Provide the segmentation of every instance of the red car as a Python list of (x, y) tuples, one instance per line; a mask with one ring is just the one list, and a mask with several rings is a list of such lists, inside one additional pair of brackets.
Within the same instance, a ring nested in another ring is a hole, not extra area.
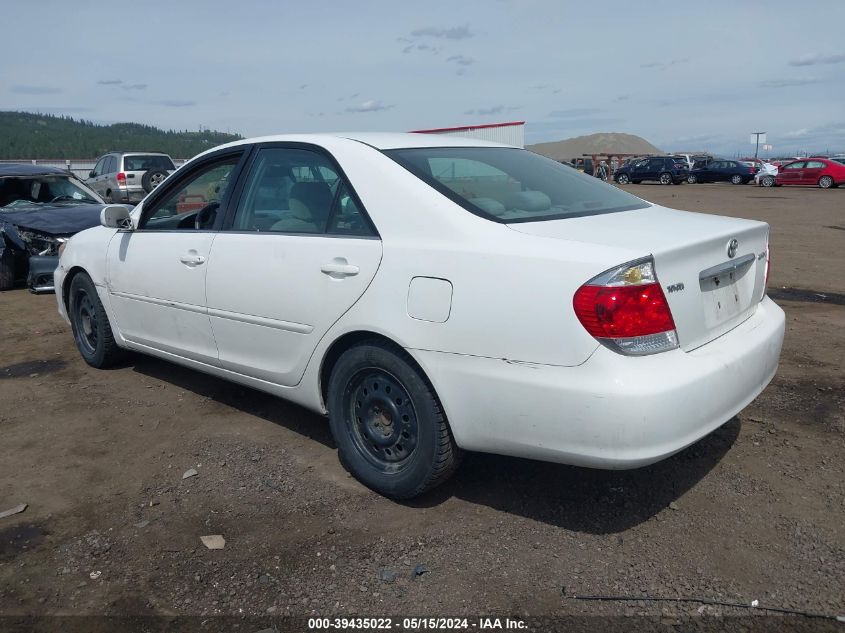
[(779, 168), (775, 181), (775, 185), (810, 185), (825, 188), (836, 187), (841, 184), (845, 184), (845, 165), (829, 159), (811, 158), (788, 163)]

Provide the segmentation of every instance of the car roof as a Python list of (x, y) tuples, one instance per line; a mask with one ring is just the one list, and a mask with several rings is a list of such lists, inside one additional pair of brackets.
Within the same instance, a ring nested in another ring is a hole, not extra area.
[(363, 132), (359, 133), (282, 134), (244, 139), (227, 144), (227, 148), (243, 144), (274, 142), (294, 142), (319, 144), (329, 139), (346, 139), (360, 142), (380, 150), (407, 148), (446, 147), (513, 147), (504, 144), (443, 134)]
[(60, 168), (43, 165), (36, 165), (25, 163), (6, 163), (0, 165), (0, 177), (30, 176), (47, 175), (71, 175), (67, 171)]
[(129, 155), (149, 155), (170, 156), (167, 154), (162, 152), (152, 151), (136, 151), (121, 151), (109, 152), (114, 154)]

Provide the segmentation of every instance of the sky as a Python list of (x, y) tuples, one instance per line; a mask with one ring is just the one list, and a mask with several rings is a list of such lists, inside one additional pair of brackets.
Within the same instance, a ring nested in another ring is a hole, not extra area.
[(281, 133), (351, 131), (395, 131), (521, 120), (526, 122), (526, 143), (551, 141), (598, 132), (624, 132), (640, 135), (666, 151), (753, 152), (749, 133), (764, 130), (775, 154), (845, 150), (845, 0), (687, 1), (437, 0), (271, 1), (267, 0), (102, 2), (96, 0), (3, 2), (4, 34), (0, 48), (0, 110), (19, 110), (68, 115), (100, 123), (139, 122), (169, 129), (213, 129), (251, 136)]

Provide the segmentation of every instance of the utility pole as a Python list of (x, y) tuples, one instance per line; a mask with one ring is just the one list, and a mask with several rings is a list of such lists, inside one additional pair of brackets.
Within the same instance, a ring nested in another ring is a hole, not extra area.
[(750, 135), (755, 136), (756, 140), (755, 151), (755, 161), (758, 157), (758, 154), (760, 141), (760, 137), (766, 135), (766, 132), (754, 132)]

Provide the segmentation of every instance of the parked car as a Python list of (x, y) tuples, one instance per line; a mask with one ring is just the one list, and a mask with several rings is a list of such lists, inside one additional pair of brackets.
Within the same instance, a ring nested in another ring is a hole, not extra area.
[(10, 290), (17, 280), (25, 279), (33, 292), (50, 292), (53, 287), (53, 273), (58, 263), (58, 252), (63, 242), (76, 232), (98, 225), (104, 202), (100, 197), (69, 172), (53, 167), (28, 164), (2, 164), (0, 168), (0, 290)]
[[(761, 222), (677, 211), (655, 205), (530, 151), (469, 139), (413, 134), (286, 135), (239, 141), (202, 154), (185, 165), (134, 209), (107, 206), (99, 226), (71, 238), (56, 273), (58, 311), (70, 324), (79, 353), (93, 367), (111, 366), (127, 349), (154, 355), (289, 399), (327, 416), (343, 465), (366, 485), (394, 499), (412, 497), (440, 483), (457, 467), (462, 450), (483, 451), (602, 468), (634, 468), (666, 458), (720, 427), (759, 394), (776, 371), (784, 329), (784, 312), (766, 296), (769, 226)], [(175, 205), (189, 191), (218, 191), (201, 209), (177, 214)]]
[(649, 157), (618, 168), (613, 175), (616, 182), (623, 185), (630, 183), (638, 184), (644, 181), (656, 181), (666, 185), (673, 184), (679, 184), (688, 178), (689, 170), (686, 160), (682, 157), (670, 156), (663, 156), (659, 157)]
[(740, 159), (739, 163), (740, 162), (752, 168), (755, 174), (756, 175), (760, 170), (764, 162), (761, 159), (747, 158), (744, 159)]
[(834, 160), (828, 159), (811, 159), (795, 161), (780, 167), (774, 181), (777, 186), (788, 185), (798, 185), (817, 186), (824, 189), (836, 187), (845, 182), (845, 165)]
[(701, 183), (724, 182), (730, 182), (737, 185), (749, 183), (754, 177), (756, 169), (735, 160), (717, 159), (711, 161), (702, 167), (697, 167), (689, 173), (687, 180), (690, 184)]
[(754, 181), (758, 186), (771, 187), (775, 185), (775, 179), (779, 168), (775, 165), (764, 161), (754, 177)]
[(679, 157), (683, 158), (686, 162), (689, 168), (693, 169), (697, 161), (698, 162), (703, 162), (705, 163), (711, 159), (710, 155), (703, 154), (675, 153), (673, 153), (672, 156)]
[(166, 179), (176, 168), (170, 156), (162, 153), (148, 152), (111, 152), (99, 158), (86, 183), (106, 200), (117, 203), (137, 203)]

